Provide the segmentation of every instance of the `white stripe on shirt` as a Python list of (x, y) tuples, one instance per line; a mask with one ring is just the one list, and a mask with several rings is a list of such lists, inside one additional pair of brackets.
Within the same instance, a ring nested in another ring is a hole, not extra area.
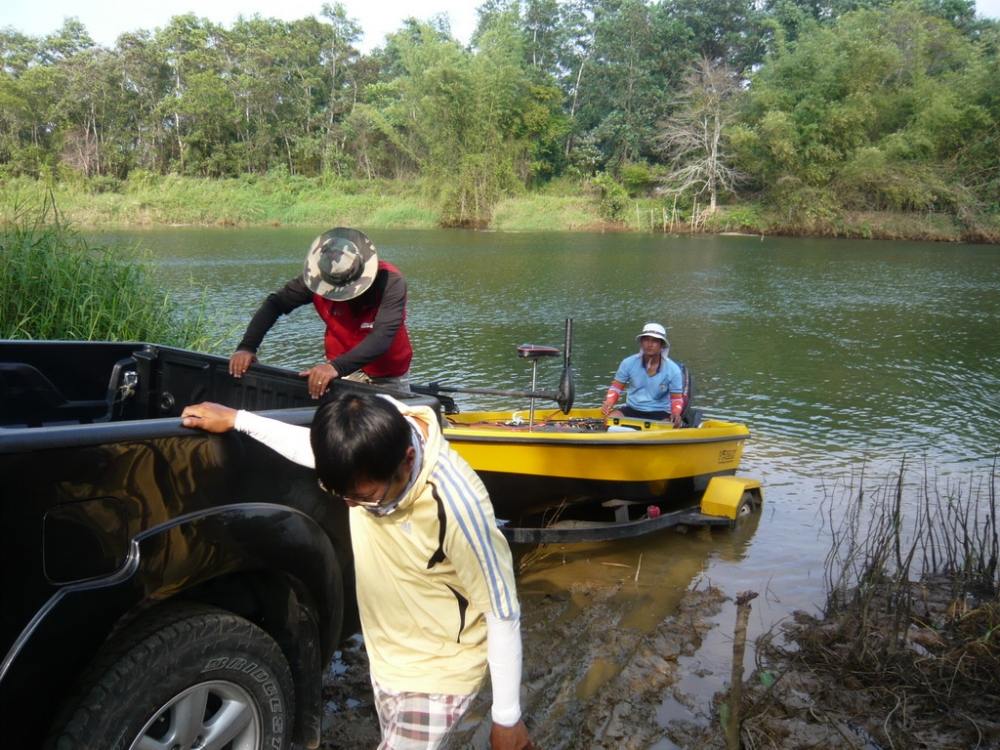
[(469, 498), (476, 495), (476, 489), (470, 485), (467, 479), (443, 455), (439, 457), (438, 467), (440, 471), (435, 472), (440, 478), (443, 499), (450, 508), (470, 546), (479, 562), (484, 579), (488, 582), (492, 600), (492, 606), (500, 618), (509, 619), (517, 614), (511, 603), (510, 591), (499, 572), (500, 564), (490, 541), (491, 525), (478, 503), (470, 502)]

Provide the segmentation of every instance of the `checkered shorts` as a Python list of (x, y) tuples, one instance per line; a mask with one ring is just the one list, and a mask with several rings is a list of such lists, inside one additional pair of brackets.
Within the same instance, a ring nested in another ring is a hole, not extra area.
[(397, 692), (382, 687), (372, 678), (376, 708), (379, 719), (382, 739), (377, 750), (433, 750), (439, 746), (449, 731), (467, 710), (476, 694), (460, 695)]

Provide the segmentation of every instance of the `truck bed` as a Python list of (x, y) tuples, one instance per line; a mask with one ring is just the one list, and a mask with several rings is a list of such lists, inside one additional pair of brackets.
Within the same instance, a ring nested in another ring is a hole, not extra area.
[(226, 358), (174, 348), (140, 343), (30, 342), (0, 342), (0, 427), (10, 428), (102, 423), (177, 417), (185, 405), (207, 400), (253, 411), (315, 406), (306, 389), (305, 381), (290, 371), (256, 364), (241, 380), (230, 377)]

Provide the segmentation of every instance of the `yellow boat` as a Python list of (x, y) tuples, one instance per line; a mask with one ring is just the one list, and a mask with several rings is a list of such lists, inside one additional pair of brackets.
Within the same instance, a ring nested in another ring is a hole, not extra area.
[[(691, 407), (690, 379), (683, 367), (685, 407), (682, 417), (684, 426), (675, 428), (671, 422), (621, 417), (606, 420), (597, 408), (573, 408), (574, 392), (571, 352), (572, 321), (567, 319), (562, 374), (557, 391), (536, 391), (537, 360), (561, 354), (555, 347), (526, 344), (517, 347), (518, 356), (532, 362), (531, 390), (519, 391), (448, 386), (435, 382), (412, 389), (438, 398), (446, 409), (444, 433), (453, 448), (475, 469), (489, 491), (498, 519), (505, 521), (507, 538), (522, 542), (578, 542), (630, 537), (678, 524), (729, 525), (761, 505), (764, 496), (758, 480), (735, 476), (749, 431), (744, 424), (716, 419), (702, 419), (699, 411)], [(448, 392), (499, 395), (528, 400), (529, 408), (517, 411), (485, 411), (459, 412)], [(537, 409), (534, 402), (538, 399), (556, 401), (558, 409)]]
[(708, 418), (696, 427), (676, 429), (668, 422), (615, 417), (607, 422), (598, 409), (571, 409), (568, 414), (558, 410), (538, 410), (530, 422), (527, 410), (512, 412), (471, 412), (446, 415), (445, 435), (453, 447), (483, 477), (500, 517), (511, 518), (558, 504), (590, 499), (616, 499), (624, 501), (660, 501), (685, 498), (704, 490), (712, 477), (736, 474), (744, 445), (750, 434), (746, 425)]

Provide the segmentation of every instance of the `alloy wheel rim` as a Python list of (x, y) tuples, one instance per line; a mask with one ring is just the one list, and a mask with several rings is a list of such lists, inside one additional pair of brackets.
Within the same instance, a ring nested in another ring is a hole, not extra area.
[(158, 709), (144, 725), (130, 746), (130, 750), (260, 750), (262, 723), (260, 713), (249, 692), (237, 684), (228, 681), (215, 680), (198, 683), (183, 690)]

